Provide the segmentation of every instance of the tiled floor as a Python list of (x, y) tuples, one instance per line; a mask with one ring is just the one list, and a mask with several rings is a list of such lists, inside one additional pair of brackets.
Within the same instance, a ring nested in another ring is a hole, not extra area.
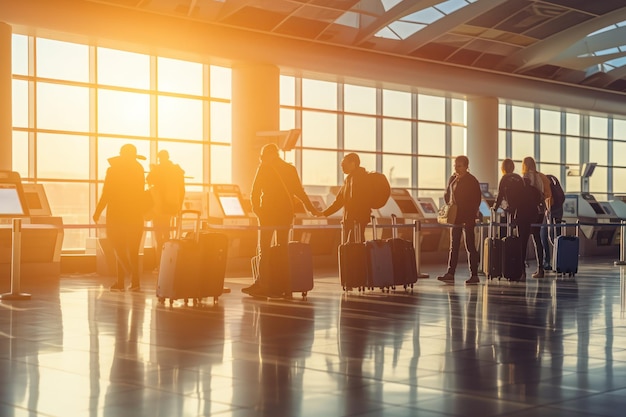
[(556, 280), (554, 276), (521, 284), (495, 281), (466, 289), (459, 274), (455, 286), (438, 283), (433, 276), (442, 269), (429, 269), (432, 278), (420, 281), (412, 293), (342, 293), (336, 276), (320, 277), (306, 301), (262, 301), (245, 296), (239, 291), (248, 279), (226, 279), (233, 292), (203, 306), (159, 305), (154, 295), (155, 276), (144, 276), (143, 293), (109, 293), (104, 287), (110, 280), (93, 275), (65, 276), (58, 281), (41, 284), (23, 283), (22, 290), (32, 292), (31, 301), (0, 301), (0, 416), (259, 416), (598, 416), (624, 416), (626, 405), (626, 335), (624, 267), (614, 267), (611, 260), (584, 261), (575, 280)]

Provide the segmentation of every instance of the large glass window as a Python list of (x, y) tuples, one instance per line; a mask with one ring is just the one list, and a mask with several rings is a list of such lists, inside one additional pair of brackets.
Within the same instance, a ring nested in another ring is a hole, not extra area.
[(158, 133), (160, 137), (169, 138), (177, 138), (202, 141), (203, 137), (203, 104), (202, 100), (163, 96), (158, 97)]
[(344, 87), (344, 111), (349, 112), (369, 114), (376, 114), (376, 89), (374, 88), (357, 86), (346, 84)]
[(86, 132), (89, 130), (89, 89), (85, 87), (79, 87), (67, 85), (46, 83), (37, 83), (37, 98), (36, 102), (37, 116), (37, 128), (41, 129), (60, 130)]
[(89, 47), (85, 45), (58, 41), (49, 39), (37, 38), (36, 45), (37, 57), (37, 61), (36, 69), (38, 77), (83, 82), (89, 82)]
[(412, 153), (412, 123), (409, 121), (390, 119), (383, 119), (383, 152), (400, 153), (408, 154)]
[(143, 94), (101, 89), (98, 95), (98, 129), (101, 133), (125, 135), (140, 136), (150, 136), (150, 98), (148, 94)]
[(357, 151), (376, 151), (376, 119), (369, 117), (354, 116), (346, 115), (344, 118), (344, 148)]
[(146, 55), (104, 48), (98, 48), (97, 58), (98, 68), (98, 84), (143, 89), (148, 89), (150, 86), (150, 57)]

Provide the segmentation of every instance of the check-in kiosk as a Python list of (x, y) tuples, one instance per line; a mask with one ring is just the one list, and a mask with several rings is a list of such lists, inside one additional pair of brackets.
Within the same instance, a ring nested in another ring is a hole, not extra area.
[(39, 184), (22, 184), (19, 173), (10, 171), (0, 171), (0, 278), (10, 277), (12, 254), (12, 218), (22, 218), (21, 277), (45, 277), (58, 276), (60, 272), (60, 258), (63, 236), (62, 222), (61, 218), (51, 216), (48, 202), (43, 186)]
[[(574, 223), (579, 220), (582, 224), (580, 227), (580, 256), (605, 255), (610, 255), (617, 256), (619, 253), (619, 245), (616, 244), (616, 234), (619, 229), (606, 223), (615, 223), (619, 221), (616, 213), (608, 203), (603, 206), (595, 198), (592, 194), (585, 192), (578, 194), (566, 194), (565, 198), (563, 220), (567, 223)], [(573, 234), (574, 232), (570, 227), (566, 234)]]
[(249, 258), (255, 255), (258, 238), (258, 234), (256, 230), (245, 230), (240, 226), (257, 226), (257, 219), (251, 209), (251, 205), (243, 196), (238, 185), (232, 184), (216, 184), (211, 186), (209, 194), (208, 205), (208, 222), (210, 225), (233, 226), (231, 230), (226, 229), (223, 231), (229, 238), (229, 258), (233, 258), (244, 257)]

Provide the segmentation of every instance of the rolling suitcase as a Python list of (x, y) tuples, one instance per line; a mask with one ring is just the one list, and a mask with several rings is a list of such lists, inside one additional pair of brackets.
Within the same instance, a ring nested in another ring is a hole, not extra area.
[(554, 239), (553, 260), (554, 269), (557, 274), (566, 274), (571, 277), (574, 277), (578, 270), (579, 245), (578, 228), (576, 226), (576, 231), (574, 236), (568, 236), (563, 233)]
[(525, 264), (522, 258), (522, 244), (519, 236), (514, 235), (513, 232), (512, 219), (510, 213), (507, 213), (507, 236), (502, 239), (502, 260), (501, 265), (503, 277), (511, 281), (519, 281), (525, 272)]
[(291, 287), (291, 292), (300, 292), (303, 298), (306, 298), (308, 292), (312, 290), (314, 286), (313, 259), (311, 248), (309, 244), (297, 241), (290, 241), (288, 245), (288, 255), (289, 271)]
[(502, 240), (496, 237), (494, 231), (495, 215), (496, 211), (492, 209), (489, 223), (488, 236), (484, 241), (483, 256), (483, 271), (489, 280), (491, 279), (502, 276), (502, 259), (503, 247)]
[[(367, 252), (365, 246), (362, 242), (358, 226), (354, 224), (355, 242), (351, 242), (347, 241), (340, 244), (338, 248), (338, 260), (340, 281), (344, 290), (348, 291), (354, 288), (363, 291), (367, 284), (368, 271), (367, 266)], [(344, 230), (345, 224), (342, 223), (342, 241), (345, 235)]]
[[(412, 242), (404, 239), (398, 238), (397, 228), (392, 227), (392, 238), (387, 240), (391, 247), (393, 268), (394, 286), (401, 286), (406, 289), (413, 286), (413, 284), (417, 282), (418, 278), (415, 249)], [(397, 226), (397, 216), (392, 213), (392, 225)]]
[(202, 298), (207, 297), (213, 297), (214, 304), (223, 293), (227, 262), (228, 246), (229, 242), (226, 234), (209, 232), (211, 233), (199, 232), (198, 240), (200, 256), (199, 271), (197, 278), (198, 297)]
[[(201, 256), (200, 246), (197, 240), (200, 220), (200, 211), (182, 211), (178, 218), (175, 238), (165, 242), (163, 246), (157, 282), (156, 295), (160, 303), (169, 298), (170, 306), (176, 299), (184, 299), (186, 304), (189, 299), (199, 299), (198, 291), (196, 287), (199, 279), (199, 268)], [(182, 223), (184, 214), (194, 214), (194, 233), (186, 238), (182, 238)]]
[(377, 238), (377, 233), (376, 218), (372, 216), (373, 239), (365, 242), (367, 256), (368, 276), (368, 287), (373, 288), (390, 289), (394, 284), (394, 273), (391, 247), (390, 242)]

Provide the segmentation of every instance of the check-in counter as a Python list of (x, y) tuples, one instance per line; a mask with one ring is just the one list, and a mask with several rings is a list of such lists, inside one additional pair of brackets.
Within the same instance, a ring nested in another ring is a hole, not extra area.
[[(619, 218), (612, 205), (607, 202), (603, 204), (597, 201), (595, 197), (589, 193), (582, 193), (578, 194), (566, 194), (565, 198), (564, 207), (563, 222), (570, 223), (581, 222), (579, 237), (580, 237), (580, 256), (619, 256), (619, 247), (617, 237), (618, 228), (608, 223), (619, 223)], [(573, 229), (568, 227), (567, 234), (575, 234)]]

